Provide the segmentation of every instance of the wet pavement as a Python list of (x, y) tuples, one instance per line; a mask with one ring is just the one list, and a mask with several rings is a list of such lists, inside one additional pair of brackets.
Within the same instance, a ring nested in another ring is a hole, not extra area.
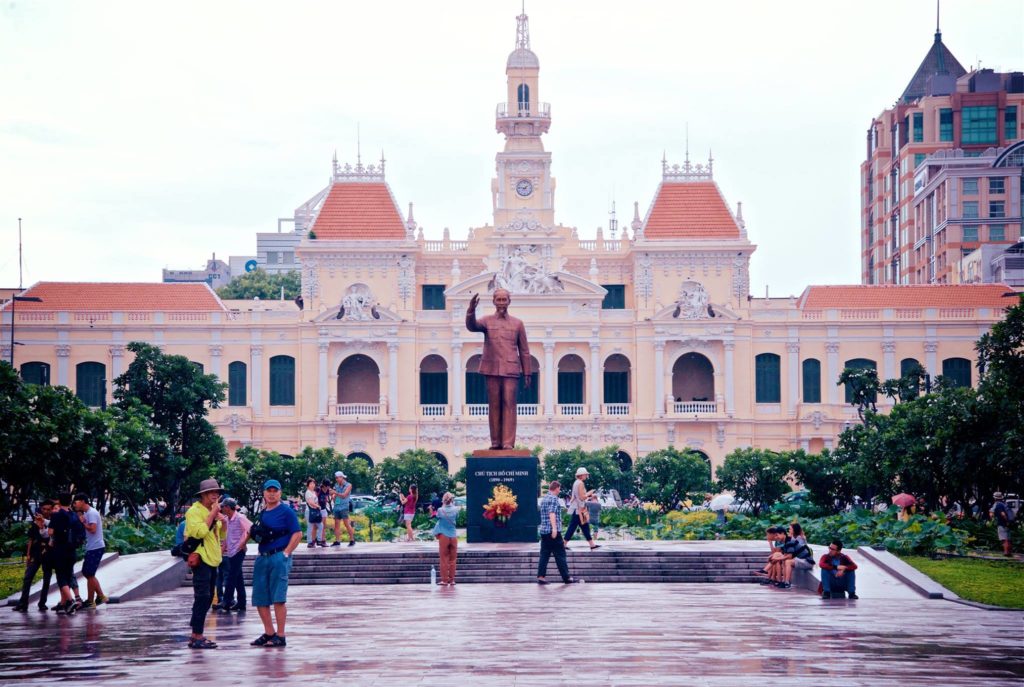
[(219, 650), (192, 652), (185, 646), (191, 592), (185, 588), (140, 602), (111, 606), (69, 617), (35, 611), (23, 616), (4, 609), (0, 617), (0, 684), (148, 684), (152, 683), (287, 684), (324, 680), (347, 685), (611, 685), (749, 685), (780, 679), (790, 686), (834, 684), (851, 685), (1024, 685), (1024, 613), (986, 611), (945, 601), (916, 598), (863, 598), (857, 601), (823, 601), (808, 592), (775, 590), (754, 585), (704, 584), (555, 584), (544, 587), (532, 585), (467, 585), (441, 589), (422, 585), (293, 588), (290, 593), (287, 649), (256, 649), (247, 644), (262, 632), (257, 615), (210, 615), (207, 635), (221, 644)]

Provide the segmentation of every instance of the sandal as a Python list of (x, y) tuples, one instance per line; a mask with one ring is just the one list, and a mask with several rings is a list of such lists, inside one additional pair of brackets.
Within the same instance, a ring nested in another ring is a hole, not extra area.
[(251, 646), (256, 646), (260, 647), (265, 646), (271, 642), (276, 635), (268, 635), (264, 633), (258, 638), (250, 643)]
[(188, 647), (192, 649), (215, 649), (219, 646), (214, 642), (204, 637), (199, 639), (193, 639), (188, 642)]

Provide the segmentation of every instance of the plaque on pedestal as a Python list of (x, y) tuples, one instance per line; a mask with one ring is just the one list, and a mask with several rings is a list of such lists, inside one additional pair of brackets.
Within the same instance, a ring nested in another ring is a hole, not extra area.
[[(467, 542), (536, 542), (539, 519), (538, 501), (539, 489), (538, 458), (526, 451), (506, 450), (477, 451), (467, 459), (466, 472), (467, 517)], [(499, 518), (489, 519), (484, 517), (484, 507), (494, 494), (494, 488), (500, 485), (508, 487), (516, 497), (517, 508), (506, 522)]]

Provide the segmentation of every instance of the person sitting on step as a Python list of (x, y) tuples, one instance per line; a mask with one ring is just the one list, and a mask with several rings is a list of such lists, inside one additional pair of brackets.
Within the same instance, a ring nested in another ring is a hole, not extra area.
[(828, 553), (822, 555), (819, 561), (819, 566), (821, 570), (822, 599), (844, 598), (844, 592), (851, 599), (857, 599), (855, 583), (855, 571), (858, 567), (847, 555), (842, 553), (842, 542), (836, 538), (829, 546)]

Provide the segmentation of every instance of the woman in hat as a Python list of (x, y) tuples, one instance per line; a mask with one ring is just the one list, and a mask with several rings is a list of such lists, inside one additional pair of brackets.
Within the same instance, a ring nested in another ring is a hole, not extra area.
[(585, 481), (589, 474), (585, 467), (579, 467), (575, 474), (576, 478), (572, 488), (568, 510), (571, 515), (570, 523), (564, 537), (564, 541), (568, 543), (574, 535), (577, 529), (581, 530), (591, 550), (601, 548), (593, 540), (589, 526), (589, 516), (586, 501), (593, 496), (594, 491), (586, 491)]

